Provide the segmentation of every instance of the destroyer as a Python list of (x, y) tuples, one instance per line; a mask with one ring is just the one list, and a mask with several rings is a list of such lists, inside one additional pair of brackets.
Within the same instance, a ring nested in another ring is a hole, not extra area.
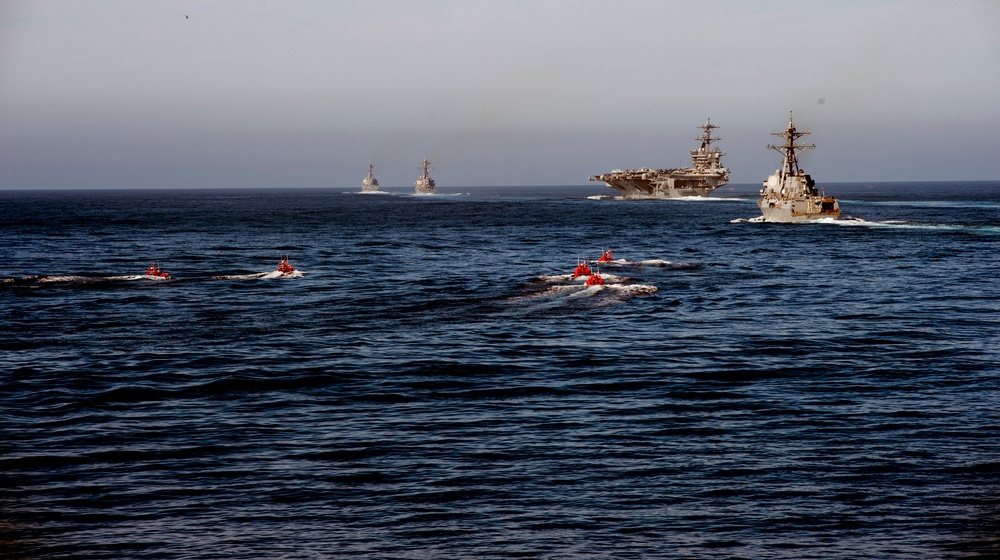
[(782, 168), (778, 170), (763, 183), (764, 188), (760, 192), (761, 196), (758, 202), (765, 222), (795, 222), (838, 218), (841, 212), (837, 199), (818, 190), (812, 178), (799, 167), (797, 151), (816, 148), (814, 144), (808, 145), (795, 144), (798, 139), (811, 133), (797, 131), (790, 112), (790, 120), (784, 132), (771, 134), (786, 139), (783, 145), (767, 145), (783, 155)]
[(377, 180), (373, 175), (374, 167), (372, 163), (369, 163), (368, 170), (368, 175), (363, 179), (362, 184), (362, 192), (379, 192), (379, 184)]
[(720, 139), (712, 136), (712, 130), (719, 127), (708, 120), (700, 127), (704, 132), (698, 139), (701, 143), (700, 148), (691, 151), (691, 167), (670, 169), (657, 169), (645, 168), (625, 170), (614, 170), (609, 173), (589, 177), (593, 181), (603, 181), (611, 188), (618, 190), (624, 198), (675, 198), (691, 196), (706, 196), (721, 186), (728, 183), (729, 169), (722, 166), (720, 157), (727, 154), (716, 147), (712, 148), (712, 142)]
[(432, 194), (436, 193), (436, 183), (429, 175), (429, 171), (431, 167), (426, 157), (423, 161), (422, 170), (422, 175), (415, 182), (415, 192), (418, 194)]

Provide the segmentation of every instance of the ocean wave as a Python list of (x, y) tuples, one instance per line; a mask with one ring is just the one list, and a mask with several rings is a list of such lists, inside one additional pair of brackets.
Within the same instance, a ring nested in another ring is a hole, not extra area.
[(941, 231), (957, 231), (995, 235), (1000, 233), (1000, 226), (990, 226), (955, 224), (925, 223), (902, 220), (869, 221), (860, 218), (848, 217), (847, 219), (833, 220), (829, 222), (840, 226), (851, 227), (861, 227), (895, 229)]

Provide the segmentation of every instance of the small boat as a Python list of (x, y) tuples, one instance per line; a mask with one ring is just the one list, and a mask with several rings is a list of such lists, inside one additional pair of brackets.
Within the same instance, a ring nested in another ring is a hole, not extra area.
[(612, 253), (612, 249), (608, 248), (610, 249), (605, 250), (597, 262), (612, 262), (614, 259)]
[(159, 269), (157, 264), (158, 263), (154, 262), (146, 269), (145, 276), (149, 277), (164, 278), (170, 278), (170, 274)]
[(599, 270), (598, 272), (590, 275), (587, 280), (586, 283), (587, 286), (604, 285), (604, 282), (601, 276)]
[(590, 269), (586, 260), (582, 261), (583, 262), (578, 262), (578, 266), (576, 268), (573, 273), (574, 278), (582, 276), (590, 276), (592, 273)]
[(291, 265), (288, 262), (287, 256), (283, 257), (278, 266), (277, 271), (284, 274), (289, 274), (295, 272), (295, 268)]

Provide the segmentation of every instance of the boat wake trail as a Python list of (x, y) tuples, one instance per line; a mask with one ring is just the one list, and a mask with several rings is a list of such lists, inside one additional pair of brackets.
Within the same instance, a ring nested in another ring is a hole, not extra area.
[(262, 279), (285, 278), (301, 278), (305, 273), (299, 270), (295, 270), (291, 272), (272, 271), (247, 274), (223, 275), (212, 276), (211, 280), (243, 280)]
[(265, 272), (246, 274), (220, 275), (212, 276), (210, 280), (243, 280), (264, 278), (274, 274), (282, 274), (276, 271)]
[[(588, 276), (575, 276), (572, 274), (561, 274), (563, 275), (541, 276), (537, 280), (546, 283), (559, 283), (575, 285), (583, 285), (587, 282)], [(630, 278), (602, 273), (601, 276), (606, 284), (616, 284), (626, 282)]]
[(305, 272), (300, 270), (295, 270), (291, 272), (286, 272), (276, 271), (268, 272), (261, 277), (267, 279), (276, 278), (300, 278), (304, 276)]
[[(204, 281), (207, 277), (197, 277), (181, 278), (146, 275), (107, 276), (101, 277), (74, 275), (34, 275), (12, 278), (0, 279), (0, 288), (82, 287), (91, 288), (108, 288), (119, 286), (138, 281), (144, 282), (167, 283), (198, 281)], [(284, 278), (301, 278), (305, 273), (299, 270), (286, 273), (275, 271), (245, 274), (219, 275), (208, 277), (207, 280), (242, 280)]]
[(523, 287), (523, 293), (510, 297), (508, 301), (525, 306), (529, 309), (557, 307), (575, 302), (586, 302), (586, 306), (597, 307), (620, 303), (635, 297), (653, 294), (659, 290), (656, 286), (631, 283), (632, 279), (627, 277), (600, 273), (601, 284), (592, 284), (591, 276), (569, 274), (541, 276)]
[(660, 259), (650, 259), (634, 261), (630, 261), (626, 259), (616, 259), (612, 261), (606, 261), (599, 263), (601, 266), (620, 267), (648, 267), (679, 268), (686, 269), (693, 268), (699, 268), (701, 264), (693, 262), (676, 262)]
[(655, 294), (658, 290), (657, 286), (637, 284), (624, 284), (606, 283), (602, 285), (593, 285), (589, 286), (584, 283), (562, 284), (551, 285), (537, 292), (518, 295), (508, 299), (512, 303), (523, 305), (531, 309), (557, 307), (574, 302), (586, 302), (588, 306), (598, 307), (620, 303), (624, 302), (635, 297)]
[(953, 231), (977, 233), (995, 235), (1000, 234), (1000, 226), (989, 226), (954, 224), (944, 224), (924, 223), (901, 220), (871, 221), (858, 218), (849, 217), (841, 220), (834, 220), (830, 222), (844, 227), (861, 227), (895, 229), (942, 231)]
[[(807, 224), (830, 224), (845, 227), (862, 227), (882, 229), (892, 229), (964, 232), (991, 235), (1000, 235), (1000, 226), (990, 226), (955, 224), (943, 224), (925, 223), (900, 220), (871, 221), (850, 216), (846, 216), (839, 219), (829, 218), (817, 219), (794, 223)], [(768, 221), (762, 216), (748, 219), (742, 218), (731, 220), (730, 223), (764, 223)]]
[(155, 277), (148, 277), (144, 275), (112, 276), (100, 277), (73, 275), (34, 275), (12, 278), (0, 279), (0, 286), (5, 287), (82, 286), (97, 287), (148, 279), (156, 281), (168, 281), (168, 278)]
[(751, 218), (739, 218), (731, 220), (729, 223), (771, 223), (794, 224), (837, 224), (845, 220), (853, 220), (853, 218), (844, 218), (840, 219), (832, 218), (813, 218), (808, 220), (798, 221), (780, 221), (768, 220), (764, 215)]

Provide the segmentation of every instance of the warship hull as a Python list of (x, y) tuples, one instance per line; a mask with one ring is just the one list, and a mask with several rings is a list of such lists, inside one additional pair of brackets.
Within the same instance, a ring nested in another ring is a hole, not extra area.
[(797, 200), (772, 200), (762, 199), (757, 201), (765, 222), (805, 222), (822, 220), (837, 219), (841, 213), (838, 202), (832, 197), (813, 200), (809, 199)]
[(707, 196), (720, 187), (728, 183), (728, 174), (711, 174), (687, 173), (677, 170), (630, 170), (621, 172), (615, 172), (594, 176), (591, 180), (602, 181), (609, 187), (618, 191), (623, 198), (642, 199), (657, 199)]
[(712, 142), (719, 139), (712, 136), (712, 129), (719, 128), (708, 120), (701, 128), (705, 132), (699, 137), (700, 147), (691, 151), (691, 166), (672, 169), (662, 169), (645, 168), (621, 170), (617, 168), (609, 173), (592, 176), (588, 179), (595, 181), (602, 181), (609, 187), (618, 191), (621, 198), (640, 199), (660, 199), (707, 196), (720, 187), (728, 183), (729, 170), (721, 165), (721, 157), (726, 153), (712, 146)]

